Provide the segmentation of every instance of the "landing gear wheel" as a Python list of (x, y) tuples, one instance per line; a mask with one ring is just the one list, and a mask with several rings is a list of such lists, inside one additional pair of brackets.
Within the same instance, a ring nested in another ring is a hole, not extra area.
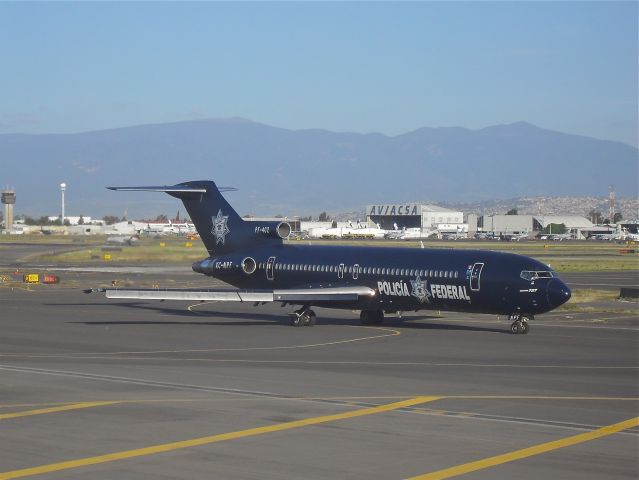
[(304, 320), (304, 326), (314, 326), (316, 322), (316, 314), (311, 310), (307, 310), (302, 317)]
[(518, 321), (514, 321), (511, 325), (510, 330), (512, 334), (517, 334), (522, 333), (522, 325), (521, 321), (517, 320)]
[(291, 325), (296, 327), (313, 326), (316, 324), (316, 315), (314, 311), (309, 309), (301, 309), (289, 314), (291, 317)]
[(363, 325), (382, 325), (384, 318), (384, 312), (381, 310), (362, 310), (360, 314), (360, 320)]
[(520, 333), (522, 334), (526, 334), (529, 332), (530, 328), (527, 320), (523, 319), (522, 319), (520, 323), (521, 323), (520, 329)]

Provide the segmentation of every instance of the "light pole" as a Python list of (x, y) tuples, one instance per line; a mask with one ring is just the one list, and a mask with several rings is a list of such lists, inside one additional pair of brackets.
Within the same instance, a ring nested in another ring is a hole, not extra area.
[(64, 225), (65, 215), (65, 198), (66, 182), (65, 184), (64, 182), (60, 184), (61, 196), (61, 204), (62, 208), (61, 213), (61, 225)]

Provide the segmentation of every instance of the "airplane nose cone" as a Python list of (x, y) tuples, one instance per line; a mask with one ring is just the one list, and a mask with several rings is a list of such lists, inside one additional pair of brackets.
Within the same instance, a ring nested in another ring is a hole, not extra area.
[(547, 291), (547, 296), (549, 305), (554, 308), (559, 306), (567, 302), (571, 297), (571, 293), (570, 289), (566, 286), (564, 282), (556, 278), (548, 284)]

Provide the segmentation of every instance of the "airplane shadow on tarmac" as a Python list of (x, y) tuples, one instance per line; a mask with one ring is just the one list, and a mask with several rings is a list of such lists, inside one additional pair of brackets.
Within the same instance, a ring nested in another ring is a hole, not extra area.
[[(136, 309), (155, 312), (178, 317), (200, 318), (205, 317), (221, 317), (226, 320), (214, 321), (181, 321), (159, 320), (118, 320), (84, 321), (71, 321), (67, 323), (93, 325), (192, 325), (213, 326), (217, 325), (224, 326), (245, 325), (243, 326), (273, 325), (290, 327), (290, 321), (287, 314), (289, 310), (283, 309), (281, 314), (254, 312), (235, 312), (210, 310), (192, 311), (186, 309), (167, 307), (141, 302), (130, 302), (120, 303), (100, 302), (90, 304), (68, 303), (63, 305), (70, 306), (89, 306), (87, 305), (118, 307), (126, 309)], [(401, 318), (387, 317), (381, 327), (394, 327), (406, 329), (481, 332), (511, 334), (508, 328), (502, 329), (498, 328), (444, 323), (439, 316), (420, 315)], [(317, 321), (317, 325), (337, 325), (362, 326), (358, 319), (333, 318), (320, 315)], [(440, 322), (436, 323), (420, 323), (424, 320), (430, 321), (436, 319)], [(329, 312), (331, 310), (322, 310), (322, 313)]]

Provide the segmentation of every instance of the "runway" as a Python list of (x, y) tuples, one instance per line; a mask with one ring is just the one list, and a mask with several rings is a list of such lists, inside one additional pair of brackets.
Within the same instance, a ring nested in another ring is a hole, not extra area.
[(135, 478), (306, 478), (485, 478), (637, 478), (639, 432), (638, 321), (633, 314), (553, 313), (537, 318), (529, 335), (510, 335), (506, 319), (482, 315), (443, 314), (413, 314), (403, 319), (389, 318), (384, 327), (362, 327), (355, 313), (318, 309), (318, 325), (313, 328), (290, 328), (284, 307), (113, 301), (68, 288), (39, 286), (29, 290), (0, 288), (2, 334), (0, 338), (0, 478), (92, 479)]

